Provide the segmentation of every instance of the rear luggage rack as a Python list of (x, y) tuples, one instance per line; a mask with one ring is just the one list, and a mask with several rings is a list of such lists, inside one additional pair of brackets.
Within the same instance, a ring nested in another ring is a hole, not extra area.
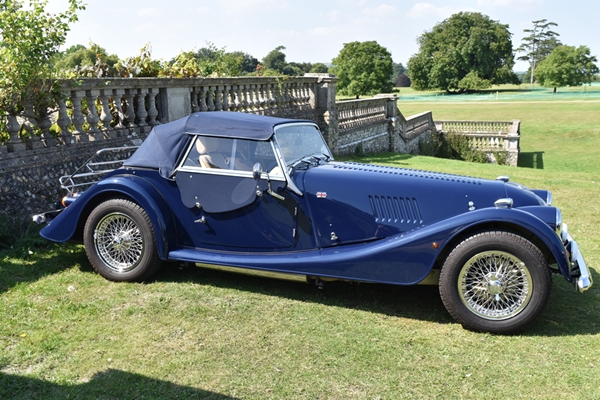
[(89, 187), (101, 180), (107, 174), (121, 167), (125, 160), (127, 160), (139, 146), (124, 146), (126, 147), (107, 148), (99, 150), (93, 155), (72, 174), (63, 176), (59, 179), (61, 187), (67, 190), (68, 196), (72, 196), (76, 192), (82, 192)]

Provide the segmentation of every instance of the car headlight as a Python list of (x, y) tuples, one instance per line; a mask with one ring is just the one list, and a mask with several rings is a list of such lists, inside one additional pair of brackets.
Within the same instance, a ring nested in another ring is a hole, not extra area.
[(563, 223), (562, 214), (559, 208), (556, 208), (556, 217), (555, 230), (557, 233), (557, 234), (561, 232), (562, 231)]

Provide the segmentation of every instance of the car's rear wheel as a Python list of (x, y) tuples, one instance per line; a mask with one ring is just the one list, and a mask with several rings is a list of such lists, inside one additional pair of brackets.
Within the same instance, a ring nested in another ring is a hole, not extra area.
[(442, 268), (440, 276), (440, 295), (449, 313), (467, 329), (497, 333), (511, 333), (521, 330), (537, 318), (544, 310), (549, 300), (551, 289), (551, 273), (546, 260), (539, 248), (525, 238), (509, 232), (499, 231), (478, 233), (462, 241), (448, 256)]
[(147, 279), (158, 271), (162, 263), (158, 255), (155, 233), (150, 219), (145, 211), (137, 204), (125, 199), (111, 199), (100, 204), (90, 213), (84, 228), (84, 246), (89, 260), (96, 271), (104, 277), (113, 281), (142, 281)]

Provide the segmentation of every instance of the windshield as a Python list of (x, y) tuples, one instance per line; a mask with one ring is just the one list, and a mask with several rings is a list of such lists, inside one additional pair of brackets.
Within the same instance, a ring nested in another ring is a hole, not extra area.
[(275, 135), (284, 159), (287, 166), (290, 166), (308, 157), (324, 158), (326, 161), (333, 158), (324, 140), (316, 126), (312, 125), (291, 125), (277, 129)]

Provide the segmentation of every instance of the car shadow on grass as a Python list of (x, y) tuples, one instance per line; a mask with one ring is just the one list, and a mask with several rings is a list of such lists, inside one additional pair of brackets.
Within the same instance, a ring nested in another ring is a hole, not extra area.
[(49, 274), (54, 274), (69, 268), (75, 265), (86, 265), (92, 271), (83, 248), (72, 244), (52, 244), (46, 248), (36, 249), (23, 249), (5, 250), (0, 253), (0, 294), (19, 284), (36, 281)]
[(200, 389), (177, 385), (171, 382), (163, 381), (132, 373), (113, 369), (109, 369), (95, 374), (90, 381), (76, 385), (55, 383), (25, 376), (15, 375), (0, 372), (0, 399), (23, 399), (27, 398), (36, 399), (62, 399), (75, 398), (98, 399), (136, 399), (145, 397), (159, 399), (236, 399), (236, 398)]
[[(316, 303), (338, 307), (361, 310), (395, 317), (412, 319), (441, 324), (456, 323), (446, 310), (441, 300), (437, 286), (424, 285), (404, 286), (349, 282), (326, 282), (321, 290), (311, 283), (294, 282), (201, 268), (189, 265), (178, 271), (177, 264), (167, 264), (155, 277), (155, 281), (189, 282), (262, 294), (269, 296), (276, 296), (298, 301)], [(552, 293), (548, 307), (542, 315), (519, 335), (528, 336), (570, 336), (582, 334), (600, 334), (600, 291), (594, 287), (583, 294), (578, 293), (562, 276), (554, 275)], [(595, 281), (600, 283), (600, 277), (593, 273)]]

